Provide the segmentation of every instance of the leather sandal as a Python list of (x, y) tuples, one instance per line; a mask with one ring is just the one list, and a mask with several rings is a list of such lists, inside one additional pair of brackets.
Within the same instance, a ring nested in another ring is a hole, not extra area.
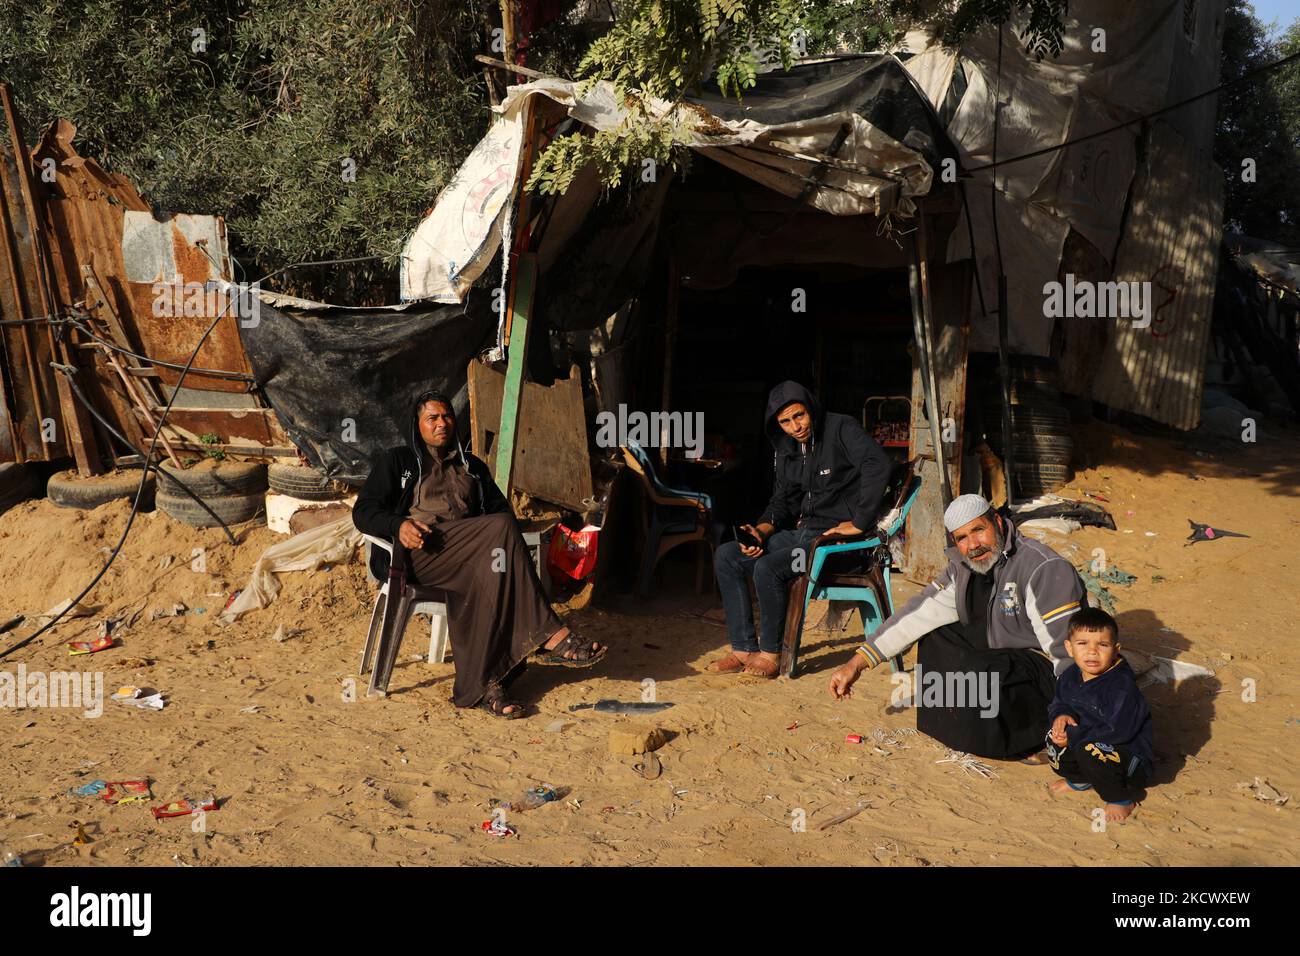
[[(556, 647), (548, 649), (544, 646), (537, 651), (530, 662), (545, 666), (555, 666), (585, 668), (593, 665), (602, 659), (607, 652), (608, 647), (602, 647), (596, 651), (591, 650), (591, 645), (595, 642), (581, 638), (575, 631), (571, 631)], [(570, 651), (574, 654), (573, 658), (564, 656)]]
[(734, 653), (730, 653), (724, 657), (712, 662), (706, 666), (706, 670), (711, 673), (738, 673), (744, 670), (746, 662), (741, 660)]
[(755, 655), (747, 661), (742, 673), (749, 676), (772, 680), (778, 676), (779, 668), (779, 659), (770, 661)]
[[(496, 717), (509, 720), (525, 717), (526, 706), (520, 702), (510, 699), (499, 685), (491, 684), (486, 690), (477, 707), (486, 711)], [(514, 711), (506, 712), (507, 707), (514, 707)]]

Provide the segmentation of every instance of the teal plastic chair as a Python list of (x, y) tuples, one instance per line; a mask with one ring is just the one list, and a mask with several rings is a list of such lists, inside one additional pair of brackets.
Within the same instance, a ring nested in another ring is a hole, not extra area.
[[(639, 596), (648, 597), (651, 593), (655, 568), (665, 553), (681, 544), (697, 542), (706, 546), (711, 554), (717, 543), (718, 533), (712, 518), (713, 500), (707, 493), (669, 487), (659, 479), (649, 455), (639, 444), (629, 441), (622, 449), (627, 463), (641, 480), (647, 499), (647, 511), (644, 529), (645, 541), (637, 589)], [(701, 550), (697, 571), (697, 591), (702, 589), (707, 569)]]
[[(900, 467), (889, 487), (895, 492), (886, 525), (868, 536), (850, 539), (826, 536), (815, 541), (811, 550), (811, 565), (806, 578), (800, 583), (804, 591), (801, 602), (792, 603), (792, 612), (798, 615), (797, 620), (788, 620), (780, 669), (782, 676), (796, 677), (798, 656), (807, 609), (812, 600), (848, 601), (857, 605), (863, 625), (864, 640), (870, 638), (894, 611), (889, 584), (892, 559), (888, 541), (901, 532), (921, 486), (921, 479), (915, 467), (910, 465)], [(845, 574), (828, 571), (827, 562), (832, 556), (860, 553), (869, 567), (864, 572)], [(897, 673), (903, 669), (902, 658), (897, 656), (890, 660), (891, 671)]]

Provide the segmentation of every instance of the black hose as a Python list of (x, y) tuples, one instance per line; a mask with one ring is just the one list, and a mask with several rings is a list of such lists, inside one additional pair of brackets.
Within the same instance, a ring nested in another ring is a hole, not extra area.
[[(64, 366), (51, 363), (52, 366), (65, 375), (76, 397), (87, 410), (109, 433), (130, 450), (144, 458), (144, 452), (135, 446), (112, 425), (98, 410), (94, 408), (76, 383), (71, 366)], [(237, 540), (227, 525), (209, 506), (199, 495), (169, 472), (166, 477), (177, 485), (219, 523), (232, 545), (238, 545)], [(143, 463), (146, 470), (152, 468), (157, 474), (162, 472), (158, 464), (146, 458)]]

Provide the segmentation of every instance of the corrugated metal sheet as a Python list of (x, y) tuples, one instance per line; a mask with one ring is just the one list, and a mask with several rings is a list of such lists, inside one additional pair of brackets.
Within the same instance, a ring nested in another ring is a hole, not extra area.
[(1128, 228), (1117, 255), (1114, 281), (1151, 282), (1151, 326), (1139, 330), (1128, 320), (1095, 320), (1115, 322), (1113, 336), (1103, 356), (1091, 389), (1093, 398), (1115, 408), (1137, 413), (1177, 428), (1192, 429), (1198, 425), (1212, 313), (1223, 204), (1221, 171), (1208, 157), (1193, 152), (1175, 128), (1158, 121), (1153, 125), (1146, 156), (1135, 184)]
[[(107, 302), (91, 311), (103, 322), (115, 316), (129, 349), (162, 362), (185, 365), (197, 341), (220, 310), (204, 308), (193, 314), (155, 315), (155, 282), (177, 280), (202, 286), (210, 280), (232, 278), (224, 223), (219, 217), (178, 214), (157, 218), (129, 181), (78, 155), (72, 143), (77, 127), (61, 118), (45, 129), (31, 155), (37, 167), (51, 159), (56, 173), (45, 202), (60, 294), (67, 304), (88, 299), (84, 266), (91, 266)], [(236, 316), (231, 311), (217, 324), (194, 360), (194, 368), (218, 370), (235, 375), (219, 377), (191, 370), (167, 426), (177, 444), (197, 444), (197, 435), (216, 433), (229, 445), (266, 446), (271, 454), (293, 449), (273, 412), (256, 396), (248, 394), (253, 374), (240, 340)], [(139, 415), (124, 398), (117, 381), (100, 360), (91, 399), (133, 439), (140, 439)], [(159, 407), (178, 379), (179, 371), (155, 365), (139, 381)], [(236, 411), (226, 397), (245, 395)]]
[[(33, 461), (58, 457), (66, 453), (60, 398), (48, 364), (57, 356), (48, 325), (23, 324), (0, 326), (0, 364), (3, 368), (3, 393), (0, 410), (0, 461)], [(41, 246), (27, 156), (6, 86), (0, 86), (0, 104), (5, 128), (0, 132), (0, 318), (8, 322), (34, 319), (50, 314), (48, 278)], [(54, 423), (53, 442), (42, 440), (51, 436), (42, 424), (48, 421)]]

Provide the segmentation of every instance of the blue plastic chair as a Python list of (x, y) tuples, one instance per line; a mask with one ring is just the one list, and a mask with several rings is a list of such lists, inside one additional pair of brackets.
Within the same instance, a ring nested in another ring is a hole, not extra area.
[[(889, 584), (892, 559), (888, 542), (901, 531), (921, 486), (921, 480), (914, 467), (909, 467), (889, 513), (893, 515), (887, 527), (877, 530), (869, 537), (846, 539), (838, 537), (822, 537), (812, 545), (811, 564), (806, 580), (803, 601), (795, 606), (798, 620), (787, 622), (786, 637), (779, 672), (786, 677), (795, 677), (803, 626), (811, 600), (849, 601), (857, 605), (863, 625), (864, 639), (869, 639), (894, 611)], [(880, 573), (840, 574), (827, 572), (826, 563), (832, 555), (859, 553), (873, 560)], [(891, 659), (891, 671), (897, 673), (903, 669), (902, 658), (897, 656)]]
[[(639, 444), (630, 441), (621, 448), (628, 465), (641, 479), (648, 501), (644, 548), (638, 582), (638, 594), (643, 597), (649, 596), (656, 566), (664, 554), (681, 544), (700, 541), (712, 550), (717, 544), (717, 536), (711, 518), (713, 503), (711, 496), (705, 493), (668, 487), (658, 478), (649, 455)], [(702, 560), (697, 571), (697, 590), (702, 589), (706, 569)]]

